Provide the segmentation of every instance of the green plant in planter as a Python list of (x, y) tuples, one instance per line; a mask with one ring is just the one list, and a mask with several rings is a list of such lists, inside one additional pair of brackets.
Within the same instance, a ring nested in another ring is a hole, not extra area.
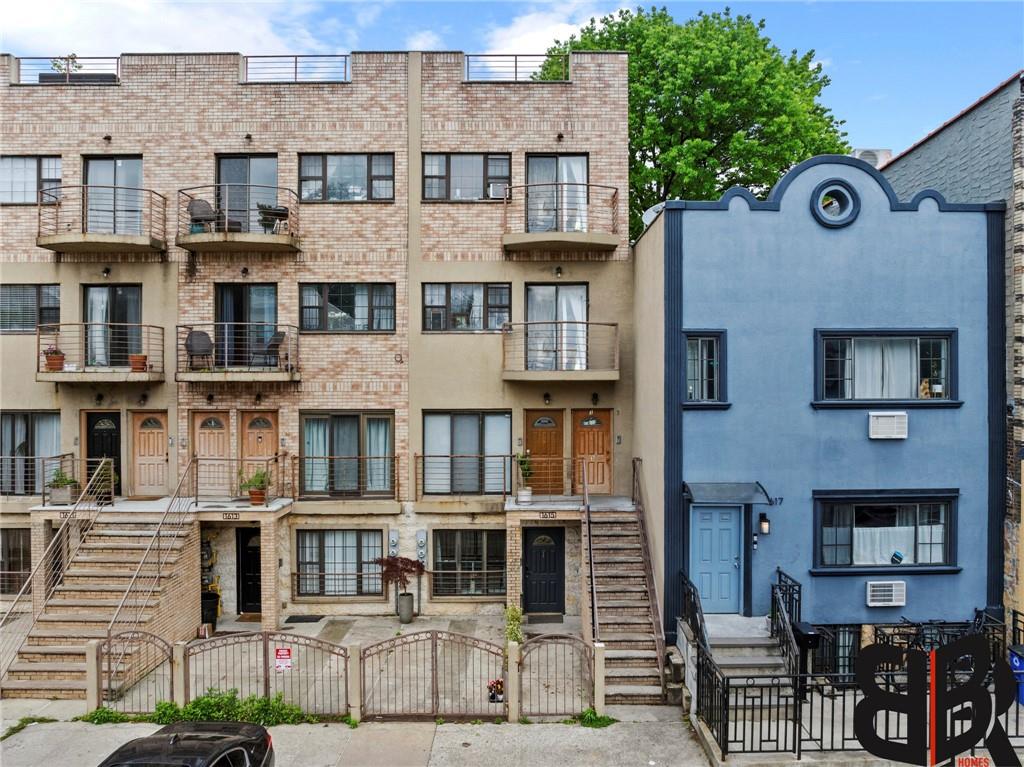
[(79, 484), (77, 480), (67, 474), (61, 469), (57, 469), (48, 483), (47, 486), (54, 489), (76, 486)]
[(249, 477), (244, 478), (242, 470), (239, 471), (240, 487), (243, 490), (265, 490), (269, 487), (270, 481), (270, 474), (264, 469), (258, 469), (252, 473)]
[(528, 481), (533, 474), (532, 463), (528, 454), (521, 453), (517, 453), (515, 457), (520, 470), (521, 475), (524, 482)]

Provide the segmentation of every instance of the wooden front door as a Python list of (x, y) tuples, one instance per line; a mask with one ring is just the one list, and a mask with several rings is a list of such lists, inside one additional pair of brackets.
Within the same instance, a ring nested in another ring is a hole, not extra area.
[(238, 590), (237, 601), (239, 613), (261, 613), (261, 585), (260, 532), (259, 528), (237, 528), (237, 554)]
[(167, 493), (168, 453), (167, 412), (158, 413), (132, 413), (133, 427), (133, 493), (138, 496), (160, 496)]
[(565, 492), (563, 464), (563, 411), (557, 410), (524, 410), (525, 424), (525, 441), (530, 477), (524, 480), (523, 484), (532, 488), (535, 493), (543, 495), (559, 495)]
[(272, 468), (266, 459), (272, 458), (277, 453), (278, 437), (278, 414), (274, 411), (246, 411), (240, 413), (241, 448), (240, 453), (243, 460), (243, 472), (246, 477), (251, 476), (254, 471), (261, 469), (270, 472)]
[(524, 611), (528, 613), (564, 613), (564, 569), (565, 563), (564, 528), (525, 527), (523, 531), (524, 541), (523, 561), (524, 565)]
[(574, 410), (572, 415), (573, 429), (572, 434), (574, 465), (573, 477), (574, 493), (582, 493), (582, 463), (586, 464), (587, 481), (589, 493), (609, 494), (612, 490), (612, 450), (611, 409), (587, 409), (585, 410)]
[(198, 460), (198, 475), (197, 479), (200, 496), (229, 497), (234, 483), (231, 469), (229, 436), (230, 430), (229, 413), (221, 411), (194, 411), (192, 415), (192, 424), (193, 454)]
[(86, 446), (87, 470), (89, 478), (99, 465), (102, 458), (111, 458), (116, 478), (114, 491), (116, 495), (121, 495), (121, 423), (120, 412), (87, 412), (86, 417)]

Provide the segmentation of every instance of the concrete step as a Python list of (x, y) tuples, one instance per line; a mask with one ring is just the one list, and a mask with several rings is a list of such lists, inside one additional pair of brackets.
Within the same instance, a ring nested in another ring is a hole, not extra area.
[(620, 609), (629, 612), (636, 610), (642, 610), (645, 614), (649, 613), (649, 602), (646, 590), (637, 593), (633, 599), (627, 600), (607, 599), (602, 597), (598, 597), (598, 611), (616, 610)]
[(608, 688), (613, 686), (617, 688), (624, 685), (659, 685), (659, 677), (657, 665), (643, 667), (622, 667), (606, 668), (605, 681)]
[(715, 659), (731, 657), (742, 657), (751, 655), (776, 656), (780, 654), (777, 639), (770, 637), (719, 637), (710, 639), (710, 646)]
[[(101, 610), (105, 608), (116, 608), (123, 603), (120, 597), (110, 598), (66, 597), (55, 597), (50, 598), (46, 608), (48, 613), (55, 614), (62, 614), (79, 609), (86, 610), (90, 609)], [(124, 602), (124, 607), (142, 607), (149, 603), (144, 599), (129, 599)]]
[(106, 639), (109, 620), (103, 624), (103, 628), (85, 627), (79, 627), (71, 631), (63, 628), (47, 626), (45, 628), (37, 625), (30, 633), (28, 639), (33, 646), (46, 645), (66, 645), (79, 642), (84, 646), (85, 642), (92, 639)]
[(612, 554), (595, 552), (593, 561), (595, 565), (632, 564), (643, 564), (643, 557), (639, 556), (624, 554)]
[(607, 614), (603, 614), (599, 605), (598, 616), (601, 627), (612, 624), (624, 624), (649, 626), (651, 622), (650, 614), (646, 611), (638, 614), (623, 613), (619, 612)]
[(616, 667), (617, 663), (627, 667), (629, 663), (642, 663), (646, 665), (656, 664), (657, 656), (656, 650), (618, 649), (606, 649), (605, 653), (606, 663), (606, 667)]
[[(646, 584), (605, 584), (596, 586), (597, 594), (643, 594), (646, 598), (648, 590)], [(609, 597), (613, 600), (621, 597)]]
[(747, 655), (745, 656), (726, 657), (720, 658), (715, 656), (715, 662), (726, 676), (747, 676), (774, 675), (785, 672), (786, 665), (784, 659), (778, 656), (766, 655)]
[(158, 550), (162, 552), (180, 550), (184, 545), (184, 539), (180, 537), (170, 538), (161, 538), (158, 543), (153, 542), (151, 538), (145, 541), (127, 541), (120, 539), (109, 539), (105, 537), (96, 540), (91, 534), (88, 539), (81, 544), (80, 551), (87, 553), (95, 553), (130, 552), (138, 561), (151, 546), (154, 551)]
[(602, 626), (600, 633), (600, 641), (606, 645), (606, 650), (634, 650), (638, 649), (656, 651), (656, 644), (653, 634), (645, 632), (630, 632), (605, 630)]
[(600, 512), (591, 510), (591, 525), (594, 526), (608, 524), (623, 524), (628, 523), (639, 524), (635, 514), (624, 513), (620, 511), (604, 511)]
[(84, 659), (77, 662), (39, 662), (19, 659), (13, 662), (8, 669), (8, 679), (17, 680), (31, 680), (45, 679), (50, 681), (85, 680), (86, 666)]
[[(611, 543), (607, 542), (594, 542), (591, 548), (596, 552), (602, 552), (606, 551), (617, 552), (630, 552), (641, 551), (641, 547), (640, 543), (626, 540), (619, 540)], [(595, 552), (595, 557), (598, 555)]]
[(608, 525), (602, 524), (593, 524), (591, 531), (591, 536), (593, 539), (602, 538), (631, 538), (635, 537), (639, 542), (639, 529), (632, 529), (627, 525), (621, 526), (625, 529), (615, 529)]
[(606, 704), (611, 705), (658, 705), (662, 703), (662, 690), (660, 685), (617, 685), (613, 688), (606, 687)]
[(78, 699), (85, 699), (86, 681), (82, 680), (5, 680), (0, 691), (0, 697), (7, 699), (16, 698)]

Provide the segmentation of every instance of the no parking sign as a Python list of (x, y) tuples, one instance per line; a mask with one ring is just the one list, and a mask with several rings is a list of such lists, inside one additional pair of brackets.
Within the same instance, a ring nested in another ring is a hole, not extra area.
[(292, 666), (292, 661), (291, 648), (275, 648), (275, 671), (282, 671), (291, 670)]

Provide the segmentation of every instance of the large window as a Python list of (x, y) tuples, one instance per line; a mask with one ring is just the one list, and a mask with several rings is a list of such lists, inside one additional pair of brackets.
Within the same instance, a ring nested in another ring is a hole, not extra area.
[(0, 290), (0, 332), (34, 332), (37, 327), (60, 323), (60, 285), (1, 285)]
[(950, 544), (953, 507), (953, 499), (937, 499), (925, 500), (875, 500), (860, 502), (853, 500), (820, 500), (820, 536), (819, 565), (823, 567), (942, 565), (953, 564)]
[(263, 219), (260, 208), (275, 208), (279, 206), (277, 183), (277, 155), (224, 155), (217, 158), (217, 213), (225, 219), (221, 225), (229, 232), (264, 232)]
[(302, 331), (359, 332), (375, 331), (390, 332), (395, 331), (395, 285), (391, 284), (326, 283), (326, 284), (300, 284), (301, 302), (301, 327)]
[(29, 495), (41, 494), (47, 471), (52, 471), (53, 466), (44, 469), (44, 459), (58, 455), (60, 451), (60, 415), (56, 412), (9, 411), (0, 414), (0, 494)]
[(394, 155), (387, 153), (375, 154), (312, 154), (300, 155), (300, 197), (303, 202), (330, 201), (390, 201), (394, 199)]
[(527, 160), (527, 198), (526, 202), (527, 232), (557, 231), (562, 232), (587, 231), (589, 194), (588, 179), (588, 155), (528, 155)]
[(389, 413), (344, 413), (307, 413), (302, 415), (302, 490), (308, 495), (392, 496), (394, 491), (394, 464), (393, 415)]
[[(35, 204), (39, 199), (39, 191), (61, 186), (61, 158), (57, 156), (22, 156), (20, 157), (0, 157), (0, 203), (28, 203)], [(56, 192), (53, 198), (44, 197), (43, 203), (56, 201)]]
[(509, 284), (453, 283), (424, 283), (423, 288), (423, 331), (455, 331), (500, 330), (511, 318), (511, 288)]
[(504, 530), (464, 530), (434, 530), (433, 535), (434, 546), (432, 580), (432, 596), (497, 596), (506, 594), (505, 572), (506, 552), (506, 535)]
[(587, 370), (589, 354), (590, 331), (588, 324), (588, 284), (532, 284), (526, 286), (526, 318), (528, 323), (526, 333), (527, 370)]
[(423, 489), (426, 494), (500, 494), (511, 490), (511, 412), (445, 412), (447, 413), (424, 413)]
[(383, 534), (381, 530), (298, 530), (296, 534), (297, 557), (296, 596), (344, 596), (383, 595), (383, 590), (380, 566), (372, 563), (383, 556)]
[(17, 594), (28, 579), (31, 571), (31, 541), (30, 528), (1, 528), (0, 533), (0, 594), (10, 595)]
[(510, 180), (510, 169), (511, 159), (509, 154), (449, 154), (429, 153), (423, 155), (423, 199), (428, 200), (442, 200), (465, 201), (493, 199), (504, 199)]
[(87, 225), (87, 232), (92, 233), (142, 235), (147, 233), (146, 210), (151, 204), (146, 192), (141, 190), (143, 175), (143, 159), (139, 157), (99, 158), (89, 158), (85, 160), (85, 182), (89, 187), (85, 201)]
[(128, 355), (142, 353), (141, 303), (142, 287), (137, 285), (84, 286), (84, 297), (83, 318), (86, 325), (85, 341), (86, 365), (101, 367), (125, 367), (129, 366)]
[(683, 337), (686, 353), (686, 383), (684, 404), (699, 405), (725, 402), (724, 359), (725, 335), (723, 331), (694, 331), (684, 333)]
[(951, 356), (955, 351), (955, 334), (949, 331), (929, 334), (867, 334), (823, 333), (819, 335), (821, 367), (818, 374), (819, 399), (836, 401), (849, 400), (946, 400), (954, 398)]

